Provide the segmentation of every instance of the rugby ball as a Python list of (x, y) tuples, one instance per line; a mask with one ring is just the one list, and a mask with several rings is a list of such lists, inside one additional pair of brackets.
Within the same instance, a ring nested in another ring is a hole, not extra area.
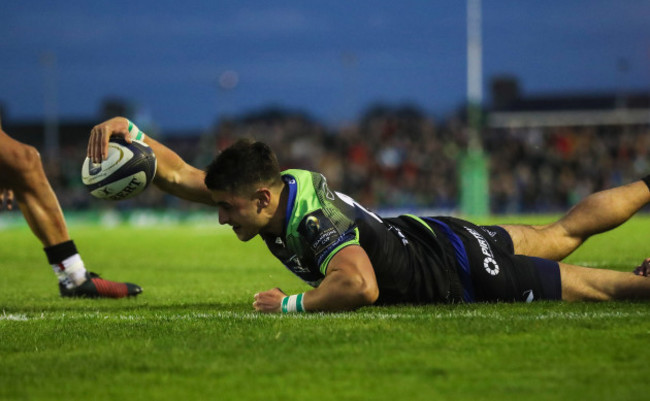
[(82, 181), (91, 195), (97, 198), (117, 201), (131, 198), (142, 192), (151, 182), (155, 175), (157, 164), (156, 156), (151, 148), (143, 142), (134, 140), (129, 144), (123, 138), (111, 137), (108, 146), (108, 157), (100, 163), (93, 163), (88, 157), (84, 160), (81, 173)]

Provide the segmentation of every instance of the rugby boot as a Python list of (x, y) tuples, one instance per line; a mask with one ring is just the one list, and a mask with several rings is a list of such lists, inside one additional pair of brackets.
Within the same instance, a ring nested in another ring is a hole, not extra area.
[(142, 288), (136, 284), (115, 282), (103, 279), (96, 273), (86, 272), (86, 280), (81, 285), (71, 288), (67, 288), (64, 284), (59, 283), (60, 293), (62, 297), (109, 298), (120, 298), (139, 295), (142, 291)]

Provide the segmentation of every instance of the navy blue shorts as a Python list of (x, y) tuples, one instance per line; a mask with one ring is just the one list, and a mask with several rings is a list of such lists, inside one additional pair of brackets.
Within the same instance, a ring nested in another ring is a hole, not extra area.
[[(536, 300), (561, 300), (561, 285), (559, 264), (555, 261), (515, 254), (512, 240), (506, 230), (499, 226), (477, 226), (469, 222), (453, 218), (438, 217), (434, 220), (438, 225), (447, 225), (446, 233), (459, 254), (467, 256), (458, 260), (461, 267), (461, 279), (465, 292), (464, 299), (468, 302), (530, 302)], [(462, 264), (468, 265), (464, 270)]]

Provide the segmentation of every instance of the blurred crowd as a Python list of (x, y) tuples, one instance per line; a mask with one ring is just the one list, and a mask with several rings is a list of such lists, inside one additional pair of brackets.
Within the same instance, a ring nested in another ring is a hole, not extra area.
[(489, 130), (486, 137), (490, 160), (491, 209), (496, 213), (531, 212), (550, 212), (566, 210), (590, 193), (635, 181), (650, 173), (650, 126), (625, 126), (561, 127), (557, 128), (514, 130)]
[[(301, 168), (322, 172), (334, 189), (348, 194), (361, 203), (374, 209), (435, 209), (445, 211), (456, 211), (459, 203), (459, 158), (467, 150), (468, 132), (465, 123), (453, 118), (440, 123), (413, 107), (393, 108), (376, 107), (356, 122), (332, 129), (301, 114), (286, 112), (267, 112), (236, 119), (224, 119), (209, 132), (191, 136), (156, 137), (198, 168), (204, 168), (219, 150), (241, 137), (248, 137), (266, 142), (276, 151), (282, 168)], [(559, 212), (567, 209), (589, 193), (630, 182), (650, 173), (650, 126), (611, 126), (498, 129), (483, 128), (481, 135), (485, 154), (488, 158), (491, 211), (496, 214), (515, 213)], [(65, 209), (122, 208), (179, 208), (185, 210), (201, 209), (201, 205), (194, 205), (169, 196), (152, 187), (134, 199), (117, 203), (91, 199), (79, 181), (80, 155), (85, 154), (85, 146), (63, 148), (60, 163), (48, 163), (47, 171)]]

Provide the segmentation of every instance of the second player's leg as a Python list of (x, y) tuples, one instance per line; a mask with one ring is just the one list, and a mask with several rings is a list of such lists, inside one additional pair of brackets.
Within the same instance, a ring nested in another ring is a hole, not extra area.
[(625, 222), (644, 206), (650, 202), (650, 190), (645, 182), (640, 180), (633, 183), (592, 194), (585, 198), (572, 208), (569, 212), (556, 222), (545, 225), (501, 225), (512, 237), (515, 253), (530, 256), (534, 256), (558, 261), (563, 259), (571, 253), (585, 241), (590, 236), (610, 230)]

